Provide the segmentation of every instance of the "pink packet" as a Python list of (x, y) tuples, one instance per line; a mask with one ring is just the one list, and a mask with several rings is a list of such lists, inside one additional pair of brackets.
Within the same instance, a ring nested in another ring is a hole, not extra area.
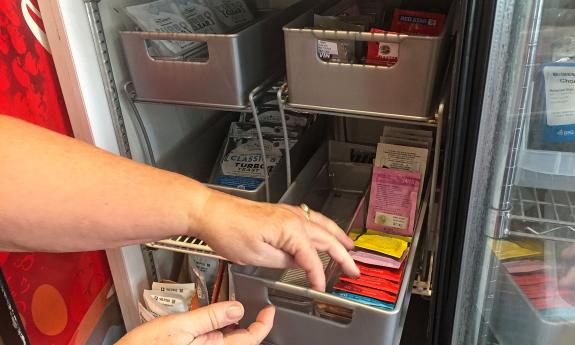
[(529, 273), (533, 272), (542, 271), (548, 268), (543, 261), (539, 260), (519, 260), (515, 261), (502, 263), (509, 273), (514, 274)]
[(367, 228), (380, 231), (406, 236), (413, 236), (414, 226), (416, 214), (420, 177), (419, 173), (387, 168), (374, 167), (373, 171), (367, 221)]
[(409, 250), (405, 250), (401, 258), (397, 259), (397, 260), (393, 258), (384, 256), (380, 254), (375, 254), (362, 251), (350, 251), (349, 253), (354, 260), (363, 263), (377, 266), (386, 267), (394, 269), (399, 269), (407, 254)]

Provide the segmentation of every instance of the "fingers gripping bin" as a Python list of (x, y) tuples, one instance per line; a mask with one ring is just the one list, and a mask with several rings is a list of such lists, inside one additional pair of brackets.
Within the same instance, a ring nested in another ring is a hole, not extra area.
[[(290, 106), (311, 109), (336, 112), (353, 113), (370, 116), (395, 118), (424, 121), (432, 116), (432, 102), (434, 95), (434, 83), (438, 69), (443, 61), (442, 54), (445, 50), (443, 46), (445, 34), (438, 37), (415, 36), (402, 34), (355, 32), (309, 29), (314, 18), (309, 14), (296, 19), (284, 28), (289, 100)], [(399, 50), (398, 61), (391, 67), (357, 64), (325, 62), (318, 57), (317, 48), (318, 40), (337, 41), (386, 42), (397, 46)]]
[[(299, 269), (300, 275), (294, 269), (284, 270), (265, 269), (256, 267), (234, 265), (231, 271), (235, 288), (235, 298), (244, 304), (246, 311), (240, 326), (245, 327), (255, 320), (260, 309), (271, 303), (276, 306), (275, 324), (267, 339), (268, 344), (281, 345), (317, 345), (321, 344), (340, 345), (395, 345), (399, 344), (411, 293), (415, 271), (413, 268), (427, 204), (423, 201), (417, 224), (403, 279), (395, 308), (389, 311), (367, 306), (326, 293), (319, 292), (308, 288), (304, 273)], [(338, 166), (345, 165), (352, 166), (352, 162), (340, 160), (353, 151), (346, 143), (331, 142), (319, 150), (283, 197), (282, 202), (293, 204), (300, 202), (316, 201), (322, 211), (330, 217), (339, 210), (345, 212), (352, 208), (346, 219), (336, 219), (339, 224), (348, 230), (364, 223), (364, 207), (362, 195), (369, 182), (371, 164), (356, 164), (355, 178), (338, 179)], [(328, 264), (330, 257), (322, 253), (322, 262), (327, 265), (328, 287), (335, 281), (337, 270), (332, 270), (336, 265)], [(350, 313), (351, 317), (344, 317), (325, 311), (335, 307), (344, 309)], [(323, 189), (316, 186), (329, 185), (330, 189)], [(354, 145), (355, 150), (363, 150), (359, 145)]]
[[(278, 0), (267, 3), (264, 8), (272, 7), (271, 11), (261, 15), (253, 24), (236, 33), (230, 34), (194, 34), (180, 33), (134, 32), (128, 31), (120, 33), (125, 56), (139, 101), (164, 102), (212, 107), (235, 108), (243, 109), (247, 106), (249, 93), (258, 86), (265, 83), (270, 77), (281, 74), (284, 58), (282, 26), (312, 6), (313, 0), (296, 1), (290, 0)], [(147, 40), (172, 40), (206, 42), (209, 56), (206, 61), (182, 61), (151, 58), (147, 48)], [(253, 1), (261, 6), (267, 1)]]

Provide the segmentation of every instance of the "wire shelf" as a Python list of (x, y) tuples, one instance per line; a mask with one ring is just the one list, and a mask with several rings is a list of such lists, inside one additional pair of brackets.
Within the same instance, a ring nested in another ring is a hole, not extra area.
[(209, 247), (207, 243), (200, 239), (194, 237), (186, 236), (178, 236), (170, 239), (163, 240), (145, 244), (149, 247), (159, 249), (164, 249), (181, 253), (188, 254), (210, 257), (223, 260), (224, 258), (218, 255)]
[(575, 242), (575, 192), (542, 189), (527, 187), (520, 187), (514, 186), (512, 190), (512, 206), (510, 220), (509, 234), (517, 236), (540, 238), (541, 239)]

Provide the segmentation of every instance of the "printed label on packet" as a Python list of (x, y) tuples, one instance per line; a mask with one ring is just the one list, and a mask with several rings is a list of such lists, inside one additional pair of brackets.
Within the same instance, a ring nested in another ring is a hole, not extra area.
[(400, 9), (395, 9), (391, 29), (391, 31), (407, 34), (417, 35), (436, 36), (442, 35), (445, 19), (445, 14), (427, 12), (415, 11)]
[[(420, 180), (419, 173), (416, 173), (392, 169), (373, 167), (373, 173), (368, 211), (367, 223), (367, 227), (374, 230), (388, 232), (405, 236), (412, 236), (414, 228)], [(388, 221), (381, 219), (381, 215), (386, 215), (391, 216), (391, 227)], [(407, 227), (402, 226), (404, 223), (401, 218), (407, 218)], [(380, 217), (376, 217), (379, 213)]]
[[(221, 168), (224, 175), (241, 176), (259, 178), (265, 178), (265, 168), (261, 151), (260, 146), (257, 140), (249, 140), (248, 142), (241, 144), (227, 154), (224, 158), (221, 164)], [(278, 164), (282, 156), (280, 149), (274, 146), (271, 142), (264, 140), (264, 147), (266, 151), (266, 155), (268, 171), (270, 172), (273, 167)]]
[(213, 8), (218, 18), (228, 29), (232, 31), (237, 28), (252, 21), (254, 18), (251, 12), (244, 1), (240, 0), (209, 0), (205, 3)]
[(339, 45), (335, 42), (319, 40), (317, 42), (317, 48), (318, 56), (322, 59), (329, 59), (333, 56), (339, 56), (338, 46)]
[(152, 290), (156, 291), (167, 292), (177, 294), (184, 298), (188, 306), (195, 292), (195, 284), (193, 283), (182, 284), (174, 283), (166, 283), (152, 282)]
[[(388, 42), (370, 41), (368, 44), (368, 49), (366, 59), (366, 63), (371, 64), (386, 66), (392, 66), (397, 62), (399, 58), (399, 54), (400, 44), (393, 42)], [(386, 31), (374, 28), (369, 32), (376, 33), (386, 33)]]
[(569, 63), (543, 66), (544, 84), (546, 124), (544, 131), (544, 140), (550, 142), (563, 142), (575, 140), (575, 64)]

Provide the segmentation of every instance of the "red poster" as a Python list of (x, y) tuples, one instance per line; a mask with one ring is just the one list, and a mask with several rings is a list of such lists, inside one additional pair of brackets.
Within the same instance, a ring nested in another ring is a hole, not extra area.
[[(91, 332), (102, 312), (111, 286), (111, 277), (104, 252), (86, 252), (61, 254), (31, 253), (0, 253), (0, 264), (31, 343), (40, 345), (83, 344)], [(73, 135), (58, 81), (39, 10), (37, 0), (1, 0), (0, 5), (0, 114), (14, 116), (66, 135)]]

